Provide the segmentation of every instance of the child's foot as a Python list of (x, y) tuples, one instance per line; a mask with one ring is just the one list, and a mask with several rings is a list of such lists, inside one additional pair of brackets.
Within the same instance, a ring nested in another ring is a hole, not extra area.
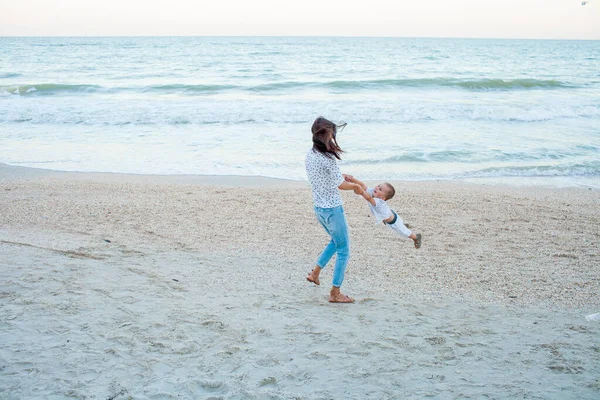
[(419, 232), (419, 234), (416, 234), (416, 239), (414, 239), (414, 245), (416, 249), (419, 249), (421, 247), (422, 241), (422, 236)]
[(320, 285), (320, 282), (318, 274), (316, 274), (314, 269), (313, 269), (306, 278), (307, 280), (308, 281), (315, 284), (316, 285)]

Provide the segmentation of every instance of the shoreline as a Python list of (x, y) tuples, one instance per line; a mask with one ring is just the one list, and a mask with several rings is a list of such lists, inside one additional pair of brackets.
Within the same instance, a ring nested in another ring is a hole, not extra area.
[(179, 175), (143, 174), (99, 172), (67, 171), (18, 166), (0, 163), (0, 178), (8, 181), (24, 179), (36, 179), (41, 177), (50, 178), (70, 178), (83, 181), (87, 180), (101, 182), (115, 182), (170, 184), (190, 184), (211, 185), (229, 187), (257, 187), (268, 186), (300, 187), (305, 186), (306, 182), (259, 176), (217, 175)]
[[(259, 187), (263, 186), (300, 187), (307, 187), (308, 183), (306, 180), (296, 180), (264, 176), (230, 175), (180, 174), (158, 174), (107, 172), (71, 171), (59, 170), (13, 165), (0, 162), (0, 174), (4, 180), (11, 180), (43, 176), (57, 178), (62, 174), (77, 179), (84, 180), (134, 182), (185, 184), (199, 184), (229, 187)], [(517, 188), (539, 187), (552, 189), (575, 188), (600, 189), (600, 177), (568, 177), (564, 176), (550, 177), (540, 176), (536, 177), (493, 177), (444, 179), (405, 180), (399, 179), (390, 180), (390, 182), (403, 182), (411, 184), (424, 183), (460, 183), (488, 186), (503, 186)], [(370, 180), (365, 180), (369, 183), (376, 181)]]

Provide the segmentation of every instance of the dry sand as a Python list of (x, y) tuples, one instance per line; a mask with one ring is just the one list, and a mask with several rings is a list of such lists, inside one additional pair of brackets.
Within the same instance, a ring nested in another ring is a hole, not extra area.
[(600, 312), (600, 190), (593, 188), (516, 187), (455, 182), (391, 182), (404, 193), (389, 203), (425, 238), (420, 251), (382, 226), (375, 225), (363, 200), (344, 192), (345, 209), (351, 229), (352, 255), (342, 290), (358, 299), (354, 305), (327, 304), (331, 266), (324, 270), (319, 288), (303, 280), (328, 239), (314, 217), (307, 183), (255, 178), (183, 176), (173, 177), (54, 172), (0, 165), (0, 398), (44, 398), (137, 399), (154, 398), (227, 399), (299, 399), (494, 398), (595, 399), (600, 396), (600, 321), (585, 321), (585, 315)]

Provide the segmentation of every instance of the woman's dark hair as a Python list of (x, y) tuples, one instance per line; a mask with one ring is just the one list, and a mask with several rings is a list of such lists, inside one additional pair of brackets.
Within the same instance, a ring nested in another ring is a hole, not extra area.
[[(337, 125), (330, 121), (322, 117), (318, 117), (314, 122), (311, 129), (312, 133), (313, 149), (321, 153), (330, 158), (334, 157), (341, 160), (340, 155), (343, 151), (337, 143), (336, 139), (337, 129), (343, 130), (343, 128), (348, 124)], [(331, 140), (328, 139), (331, 133)]]

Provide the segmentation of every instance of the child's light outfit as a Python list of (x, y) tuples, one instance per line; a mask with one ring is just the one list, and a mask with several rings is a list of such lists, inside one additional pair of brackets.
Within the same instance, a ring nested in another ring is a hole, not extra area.
[(407, 238), (412, 234), (411, 230), (410, 230), (404, 225), (403, 220), (399, 217), (397, 213), (390, 208), (386, 201), (378, 198), (373, 197), (374, 192), (374, 188), (367, 188), (367, 192), (372, 196), (375, 201), (376, 205), (372, 205), (369, 201), (369, 206), (371, 212), (375, 218), (377, 224), (392, 216), (395, 218), (389, 223), (384, 222), (384, 224), (388, 225), (391, 229), (400, 235)]

